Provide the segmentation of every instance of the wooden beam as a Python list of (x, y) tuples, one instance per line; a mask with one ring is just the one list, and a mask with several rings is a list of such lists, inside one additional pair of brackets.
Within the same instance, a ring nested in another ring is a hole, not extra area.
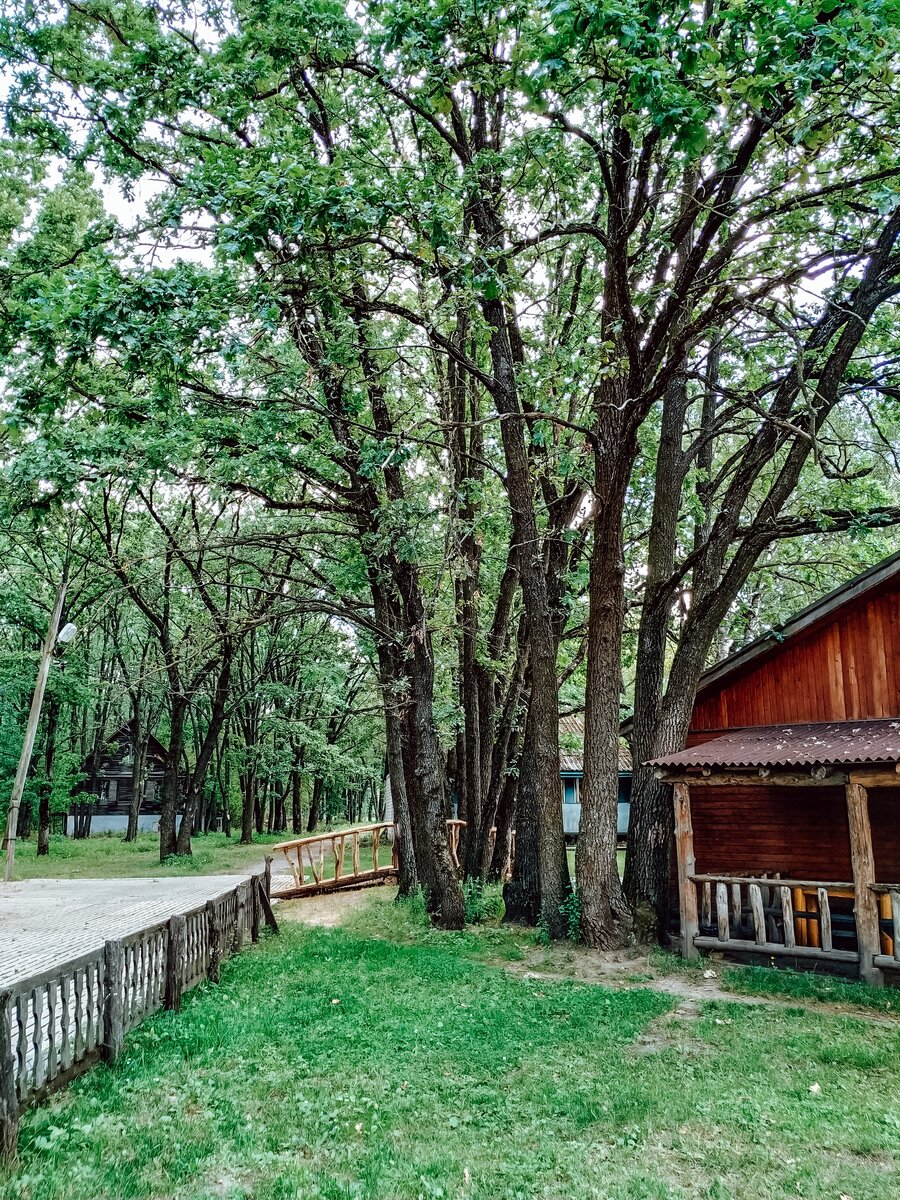
[(865, 769), (855, 769), (850, 772), (848, 780), (852, 783), (857, 783), (868, 789), (880, 787), (900, 788), (900, 775), (894, 768), (867, 768)]
[[(778, 877), (748, 876), (741, 876), (733, 875), (728, 872), (696, 874), (692, 877), (695, 882), (703, 883), (707, 882), (714, 883), (722, 880), (733, 885), (747, 885), (755, 883), (761, 886), (778, 886), (799, 887), (809, 889), (815, 889), (823, 887), (833, 891), (844, 890), (850, 891), (854, 886), (853, 882), (810, 880)], [(875, 890), (890, 891), (889, 885), (877, 885)]]
[(819, 948), (808, 946), (797, 946), (789, 948), (779, 943), (768, 942), (758, 943), (731, 938), (727, 943), (721, 943), (717, 937), (707, 936), (699, 936), (696, 940), (696, 946), (701, 949), (729, 952), (756, 953), (774, 957), (778, 957), (854, 963), (858, 961), (858, 955), (854, 952), (833, 950), (827, 953)]
[(874, 860), (866, 789), (859, 783), (848, 782), (845, 789), (849, 825), (851, 858), (855, 893), (854, 908), (856, 920), (860, 965), (860, 977), (871, 984), (879, 985), (883, 983), (882, 971), (873, 962), (880, 953), (879, 909), (877, 897), (870, 887), (875, 881)]
[(677, 858), (680, 920), (683, 956), (687, 958), (697, 957), (698, 953), (695, 942), (699, 929), (696, 885), (691, 881), (696, 869), (694, 850), (689, 788), (684, 781), (674, 783), (673, 798), (675, 817), (675, 839)]
[(678, 772), (661, 771), (656, 772), (656, 778), (665, 783), (675, 783), (682, 782), (694, 787), (783, 786), (828, 787), (843, 786), (849, 781), (849, 775), (845, 772), (835, 772), (823, 777), (814, 776), (809, 772), (773, 772), (764, 776), (757, 773), (722, 772), (705, 775), (688, 775)]

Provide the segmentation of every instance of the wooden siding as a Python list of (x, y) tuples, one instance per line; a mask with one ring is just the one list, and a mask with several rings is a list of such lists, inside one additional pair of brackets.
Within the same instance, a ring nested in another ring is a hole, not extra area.
[[(696, 732), (793, 722), (854, 720), (900, 716), (900, 581), (893, 579), (881, 589), (835, 611), (809, 630), (774, 647), (768, 654), (747, 665), (746, 669), (700, 691), (695, 706), (690, 730)], [(701, 740), (689, 737), (689, 745)]]
[(851, 879), (850, 846), (844, 788), (802, 787), (783, 788), (756, 786), (749, 788), (727, 788), (701, 787), (690, 789), (697, 873), (706, 874), (762, 875), (779, 873), (784, 877), (832, 880)]
[[(843, 788), (810, 787), (770, 788), (758, 785), (751, 787), (720, 788), (705, 786), (691, 789), (691, 806), (697, 874), (780, 874), (785, 877), (837, 880), (852, 879), (847, 811)], [(868, 795), (877, 880), (887, 883), (900, 882), (900, 789), (872, 789)]]

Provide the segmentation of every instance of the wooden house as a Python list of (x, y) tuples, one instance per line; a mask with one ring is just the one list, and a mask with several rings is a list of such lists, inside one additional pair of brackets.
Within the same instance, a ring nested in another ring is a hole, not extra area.
[[(89, 755), (83, 768), (86, 779), (82, 795), (94, 796), (90, 811), (90, 828), (95, 832), (125, 829), (133, 791), (133, 765), (135, 749), (131, 729), (126, 725), (118, 729), (102, 746), (97, 757)], [(140, 808), (143, 829), (155, 827), (159, 813), (166, 752), (162, 744), (151, 735), (148, 739), (144, 777), (144, 791)], [(81, 821), (86, 817), (84, 804), (73, 805), (73, 814)]]
[[(560, 718), (560, 759), (564, 833), (569, 838), (575, 838), (580, 830), (581, 808), (581, 785), (584, 773), (584, 715), (567, 715)], [(623, 737), (619, 744), (618, 767), (618, 789), (617, 832), (620, 839), (624, 839), (627, 834), (630, 809), (632, 770), (631, 752)]]
[(654, 760), (659, 777), (673, 783), (681, 944), (686, 956), (708, 949), (830, 966), (878, 982), (900, 970), (900, 557), (897, 553), (709, 670), (700, 683), (685, 751)]

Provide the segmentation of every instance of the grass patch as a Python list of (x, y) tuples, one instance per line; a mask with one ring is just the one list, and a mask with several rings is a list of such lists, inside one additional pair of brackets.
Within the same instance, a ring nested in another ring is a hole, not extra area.
[(203, 874), (215, 874), (262, 864), (266, 849), (277, 842), (287, 840), (285, 835), (256, 835), (253, 845), (243, 847), (237, 840), (222, 833), (198, 834), (192, 840), (192, 856), (172, 856), (163, 865), (159, 861), (159, 839), (156, 833), (141, 833), (132, 843), (126, 843), (120, 834), (105, 834), (77, 840), (57, 835), (51, 838), (49, 855), (37, 857), (35, 839), (20, 841), (16, 845), (15, 874), (17, 879), (40, 878), (109, 878)]
[(419, 902), (391, 905), (377, 891), (342, 930), (320, 930), (283, 923), (283, 932), (225, 965), (221, 986), (206, 985), (187, 996), (181, 1014), (161, 1014), (135, 1031), (115, 1069), (99, 1068), (24, 1118), (17, 1173), (0, 1176), (0, 1195), (18, 1200), (213, 1200), (424, 1200), (431, 1197), (465, 1200), (761, 1200), (896, 1199), (898, 1175), (900, 1032), (847, 1016), (731, 1004), (703, 1004), (699, 1018), (678, 1017), (671, 998), (642, 987), (612, 991), (598, 986), (520, 979), (473, 957), (509, 933), (486, 924), (456, 935), (430, 931)]
[(889, 988), (876, 988), (866, 983), (823, 974), (757, 966), (719, 968), (720, 978), (723, 987), (738, 994), (769, 996), (801, 1001), (818, 1001), (896, 1013), (900, 1010), (900, 991)]

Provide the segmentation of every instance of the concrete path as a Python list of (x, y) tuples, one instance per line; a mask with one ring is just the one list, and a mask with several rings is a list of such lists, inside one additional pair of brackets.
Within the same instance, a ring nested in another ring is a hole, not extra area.
[(0, 990), (28, 977), (102, 947), (107, 940), (126, 937), (174, 915), (190, 911), (234, 888), (239, 877), (232, 875), (169, 878), (52, 880), (38, 879), (9, 883), (0, 882)]

